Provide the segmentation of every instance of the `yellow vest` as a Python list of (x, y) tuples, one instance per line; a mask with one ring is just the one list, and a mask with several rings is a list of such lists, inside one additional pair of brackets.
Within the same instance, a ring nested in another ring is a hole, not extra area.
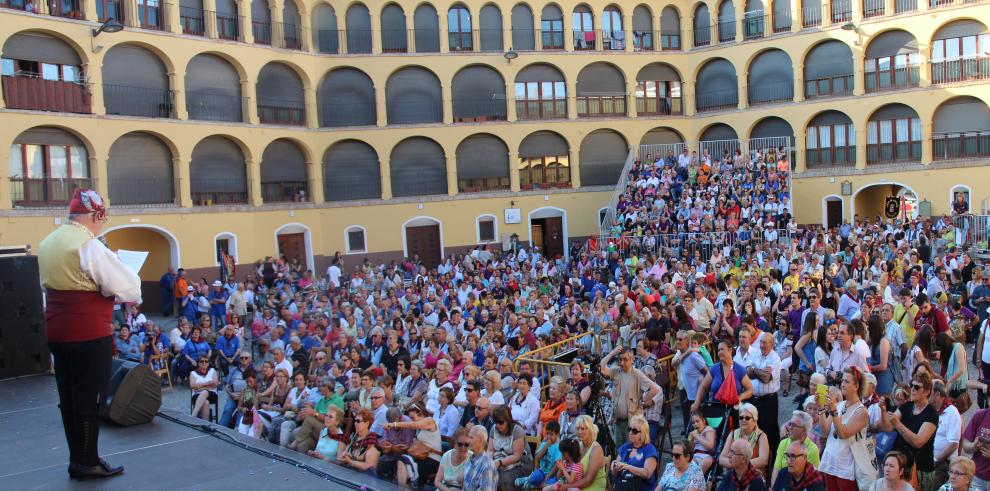
[(58, 228), (41, 241), (39, 248), (39, 265), (43, 286), (48, 289), (71, 291), (100, 291), (99, 287), (87, 273), (82, 270), (79, 253), (81, 246), (87, 241), (93, 239), (92, 234), (83, 227), (70, 224), (65, 224)]

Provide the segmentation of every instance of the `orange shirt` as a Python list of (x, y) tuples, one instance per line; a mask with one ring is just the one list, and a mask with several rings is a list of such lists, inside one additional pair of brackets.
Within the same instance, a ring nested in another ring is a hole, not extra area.
[(181, 299), (186, 293), (187, 289), (189, 285), (187, 280), (183, 277), (176, 278), (174, 294), (175, 298)]

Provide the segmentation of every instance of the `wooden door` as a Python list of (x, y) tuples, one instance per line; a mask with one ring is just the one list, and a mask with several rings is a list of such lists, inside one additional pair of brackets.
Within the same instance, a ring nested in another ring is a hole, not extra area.
[(307, 256), (304, 233), (295, 233), (291, 234), (280, 234), (278, 237), (279, 253), (285, 256), (286, 260), (291, 261), (294, 259), (300, 264), (307, 268)]
[(842, 221), (842, 201), (838, 200), (826, 200), (827, 228), (839, 227)]
[(564, 254), (563, 226), (561, 217), (551, 217), (545, 219), (544, 246), (543, 255), (548, 258), (553, 259), (560, 255)]
[(428, 225), (424, 226), (414, 226), (406, 228), (406, 235), (408, 254), (410, 258), (418, 256), (422, 263), (429, 268), (436, 266), (441, 262), (441, 255), (440, 234), (439, 225)]
[(532, 246), (538, 247), (542, 250), (544, 250), (544, 239), (543, 241), (544, 228), (541, 220), (541, 223), (536, 223), (532, 224), (531, 228)]

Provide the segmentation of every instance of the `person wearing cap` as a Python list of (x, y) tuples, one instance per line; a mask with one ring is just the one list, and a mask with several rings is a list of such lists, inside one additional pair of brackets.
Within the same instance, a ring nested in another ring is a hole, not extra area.
[(93, 190), (77, 188), (69, 205), (68, 220), (41, 241), (38, 253), (42, 286), (46, 289), (45, 330), (47, 343), (54, 360), (54, 368), (63, 424), (69, 451), (69, 476), (78, 479), (107, 477), (123, 473), (123, 466), (112, 466), (100, 458), (98, 448), (100, 407), (108, 392), (113, 344), (111, 325), (114, 303), (141, 302), (141, 281), (136, 272), (127, 266), (97, 238), (107, 220), (107, 210), (101, 197)]
[(214, 329), (218, 329), (226, 324), (226, 305), (229, 295), (223, 285), (219, 280), (215, 280), (212, 284), (212, 288), (209, 293), (208, 298), (210, 305), (210, 311), (209, 313)]
[(198, 311), (198, 302), (195, 287), (189, 284), (185, 289), (185, 294), (179, 301), (179, 309), (181, 317), (187, 319), (190, 323), (194, 323), (197, 321)]

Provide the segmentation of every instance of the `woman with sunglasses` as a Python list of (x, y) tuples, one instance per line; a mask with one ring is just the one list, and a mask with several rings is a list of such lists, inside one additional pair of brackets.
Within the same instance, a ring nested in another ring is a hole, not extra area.
[[(418, 453), (414, 455), (409, 452), (409, 456), (416, 465), (419, 478), (418, 484), (422, 486), (429, 475), (437, 471), (441, 459), (442, 445), (442, 440), (437, 423), (433, 418), (433, 413), (429, 412), (422, 402), (418, 402), (406, 409), (410, 420), (392, 422), (385, 425), (385, 429), (409, 429), (416, 430), (415, 442), (412, 446), (428, 449), (425, 455)], [(398, 465), (396, 475), (397, 482), (402, 486), (406, 486), (409, 477), (406, 465)]]
[(460, 428), (454, 433), (453, 442), (453, 448), (445, 453), (441, 459), (438, 470), (435, 477), (434, 485), (438, 491), (458, 491), (463, 489), (464, 477), (470, 455), (468, 449), (470, 445), (470, 440), (467, 428)]
[(645, 418), (637, 415), (632, 417), (629, 421), (628, 441), (617, 450), (617, 458), (611, 463), (611, 472), (614, 481), (627, 473), (632, 475), (641, 485), (641, 490), (653, 490), (656, 486), (656, 472), (659, 462), (659, 455), (656, 448), (650, 442), (649, 426)]
[[(929, 402), (933, 384), (932, 377), (926, 372), (919, 372), (911, 379), (910, 390), (910, 400), (892, 412), (888, 412), (884, 402), (880, 401), (882, 412), (881, 427), (883, 431), (897, 431), (898, 435), (893, 448), (906, 454), (908, 458), (906, 472), (911, 481), (921, 485), (918, 489), (931, 489), (931, 483), (935, 466), (934, 461), (934, 445), (935, 435), (939, 420), (939, 412)], [(916, 465), (917, 477), (914, 480), (914, 469)]]
[(494, 409), (492, 416), (495, 423), (490, 434), (488, 450), (492, 455), (498, 475), (498, 490), (514, 490), (514, 482), (517, 478), (529, 475), (533, 466), (533, 458), (530, 452), (530, 446), (525, 442), (526, 433), (521, 425), (514, 421), (510, 409), (504, 405)]
[(210, 415), (209, 401), (216, 401), (218, 396), (217, 391), (219, 380), (216, 370), (209, 365), (209, 358), (203, 356), (198, 359), (196, 369), (189, 374), (189, 383), (192, 396), (195, 401), (191, 414), (201, 419), (208, 420)]
[(337, 462), (338, 455), (342, 453), (349, 441), (341, 430), (341, 426), (343, 422), (344, 412), (340, 407), (333, 405), (329, 405), (324, 420), (324, 428), (322, 429), (318, 438), (315, 450), (310, 450), (308, 453), (311, 457), (318, 458), (327, 462)]
[(823, 414), (820, 418), (822, 429), (828, 436), (819, 469), (824, 475), (827, 489), (841, 491), (858, 491), (855, 472), (855, 460), (852, 453), (851, 445), (865, 438), (869, 419), (868, 410), (861, 401), (866, 385), (862, 373), (854, 367), (844, 369), (839, 390), (844, 401), (838, 402), (831, 396), (827, 396)]
[(671, 453), (673, 461), (667, 465), (659, 481), (659, 491), (702, 491), (706, 489), (705, 479), (702, 470), (692, 458), (693, 448), (688, 440), (678, 440), (673, 442)]
[(719, 457), (720, 465), (726, 468), (732, 467), (731, 445), (733, 441), (740, 439), (748, 441), (753, 451), (751, 462), (753, 467), (764, 475), (770, 475), (766, 472), (769, 462), (770, 447), (767, 435), (758, 428), (758, 410), (752, 404), (744, 403), (739, 407), (739, 427), (730, 433)]
[(378, 443), (378, 435), (369, 430), (374, 419), (373, 413), (368, 409), (362, 408), (354, 416), (354, 432), (348, 445), (342, 454), (338, 452), (337, 463), (375, 477), (378, 460), (380, 456), (380, 452), (377, 447)]

